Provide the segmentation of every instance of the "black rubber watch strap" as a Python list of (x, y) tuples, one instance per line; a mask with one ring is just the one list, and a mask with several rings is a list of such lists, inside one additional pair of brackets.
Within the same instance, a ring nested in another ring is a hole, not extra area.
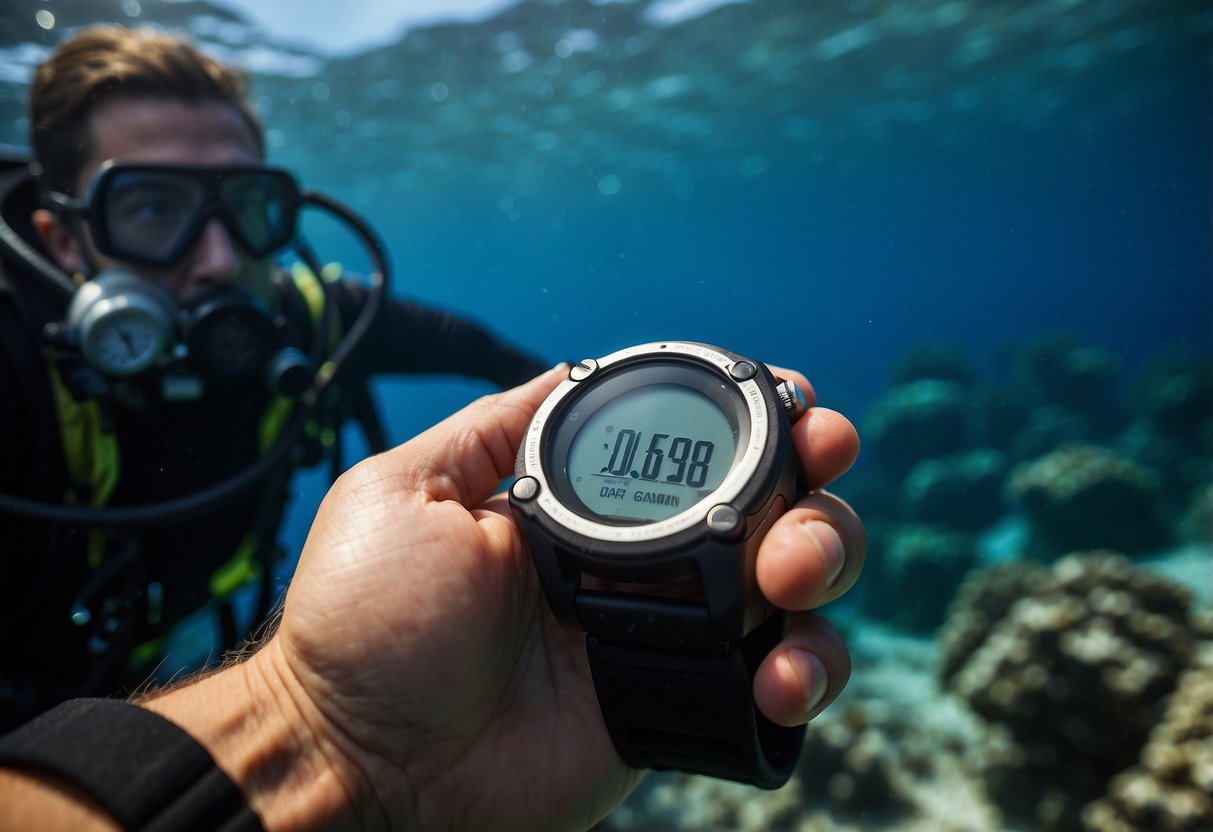
[(688, 652), (612, 642), (589, 633), (586, 639), (587, 653), (603, 716), (617, 750), (627, 764), (637, 768), (674, 769), (748, 783), (768, 790), (780, 787), (788, 780), (799, 758), (805, 727), (787, 728), (773, 724), (757, 711), (752, 692), (752, 677), (757, 665), (783, 635), (782, 614), (767, 621), (740, 643), (716, 652)]
[(176, 724), (150, 711), (119, 700), (81, 699), (67, 701), (0, 738), (0, 764), (39, 770), (65, 778), (90, 795), (126, 829), (153, 832), (205, 829), (226, 832), (260, 832), (264, 828), (234, 783), (220, 770), (206, 750)]

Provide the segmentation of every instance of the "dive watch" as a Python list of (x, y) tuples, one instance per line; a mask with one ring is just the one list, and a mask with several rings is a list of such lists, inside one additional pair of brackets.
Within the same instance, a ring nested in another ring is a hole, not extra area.
[(577, 364), (537, 410), (518, 453), (510, 502), (528, 543), (544, 593), (557, 619), (567, 628), (586, 633), (586, 650), (604, 721), (621, 758), (634, 768), (677, 769), (776, 789), (788, 780), (798, 760), (805, 728), (776, 726), (758, 711), (752, 693), (753, 675), (764, 657), (779, 643), (784, 631), (784, 613), (767, 603), (756, 585), (755, 561), (760, 541), (771, 524), (796, 500), (798, 468), (790, 441), (790, 424), (804, 411), (804, 399), (793, 383), (777, 380), (764, 365), (718, 347), (684, 340), (643, 344)]

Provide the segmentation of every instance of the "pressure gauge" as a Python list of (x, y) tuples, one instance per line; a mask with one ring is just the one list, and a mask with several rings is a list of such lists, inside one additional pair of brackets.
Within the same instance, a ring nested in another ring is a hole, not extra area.
[(67, 324), (78, 333), (81, 352), (90, 365), (103, 373), (113, 376), (130, 376), (148, 369), (160, 358), (172, 335), (176, 304), (171, 294), (152, 283), (120, 270), (112, 270), (102, 274), (82, 286), (73, 297), (67, 312)]

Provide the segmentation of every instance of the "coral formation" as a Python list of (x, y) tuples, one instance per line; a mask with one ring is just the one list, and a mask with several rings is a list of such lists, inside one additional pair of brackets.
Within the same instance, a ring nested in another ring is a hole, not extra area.
[(1144, 366), (1134, 381), (1132, 398), (1135, 406), (1151, 422), (1163, 430), (1191, 436), (1213, 417), (1213, 362), (1180, 352), (1168, 351), (1156, 357)]
[(958, 589), (948, 612), (947, 625), (940, 631), (938, 640), (941, 648), (940, 676), (943, 682), (948, 683), (985, 640), (995, 624), (1003, 619), (1014, 604), (1022, 598), (1031, 596), (1044, 584), (1047, 569), (1037, 564), (1021, 560), (977, 570), (967, 576)]
[[(694, 830), (725, 829), (741, 832), (761, 832), (765, 830), (789, 830), (802, 828), (802, 819), (811, 814), (796, 779), (776, 792), (756, 792), (753, 788), (740, 784), (674, 772), (649, 777), (631, 797), (594, 828), (598, 832), (645, 832), (656, 829), (678, 832)], [(824, 830), (835, 830), (826, 817)]]
[(1193, 541), (1213, 544), (1213, 482), (1206, 485), (1195, 493), (1181, 520), (1180, 527), (1184, 537)]
[(1005, 456), (995, 449), (983, 448), (964, 453), (922, 461), (914, 467), (901, 485), (900, 500), (903, 516), (914, 522), (943, 525), (969, 532), (976, 532), (994, 523), (1004, 512), (1003, 484), (1006, 468)]
[(859, 594), (864, 611), (876, 618), (888, 620), (906, 629), (920, 631), (932, 630), (944, 621), (951, 598), (965, 576), (977, 562), (976, 543), (971, 535), (942, 527), (922, 524), (899, 525), (885, 533), (882, 552), (871, 555), (875, 566)]
[(1153, 359), (1141, 370), (1133, 384), (1131, 399), (1136, 419), (1118, 436), (1114, 448), (1126, 457), (1157, 472), (1159, 476), (1161, 503), (1165, 520), (1175, 526), (1183, 521), (1183, 512), (1213, 479), (1213, 362), (1173, 349)]
[[(1209, 481), (1213, 471), (1213, 457), (1206, 451), (1202, 451), (1197, 437), (1193, 435), (1182, 435), (1163, 430), (1146, 420), (1139, 420), (1125, 430), (1117, 439), (1113, 447), (1118, 454), (1138, 465), (1158, 473), (1159, 495), (1161, 507), (1179, 509), (1190, 499), (1193, 491)], [(1173, 510), (1169, 519), (1175, 519)]]
[(1008, 482), (1008, 496), (1023, 509), (1030, 528), (1029, 555), (1048, 560), (1071, 551), (1099, 548), (1110, 548), (1129, 553), (1161, 548), (1170, 542), (1170, 535), (1160, 519), (1156, 499), (1159, 484), (1154, 473), (1098, 445), (1068, 444), (1032, 462), (1017, 466)]
[(967, 449), (975, 433), (972, 413), (961, 386), (953, 382), (923, 379), (891, 387), (871, 408), (866, 419), (865, 439), (871, 447), (876, 463), (895, 475), (903, 475), (917, 462)]
[(1080, 414), (1063, 407), (1052, 405), (1041, 405), (1030, 409), (1017, 431), (1006, 440), (1007, 453), (1016, 461), (1030, 460), (1047, 454), (1066, 444), (1087, 441), (1094, 434), (1089, 421)]
[(1107, 779), (1132, 764), (1161, 712), (1156, 704), (1174, 689), (1179, 673), (1192, 663), (1198, 644), (1190, 609), (1192, 595), (1186, 588), (1132, 565), (1120, 555), (1104, 552), (1069, 556), (1037, 574), (1021, 573), (1027, 591), (998, 618), (970, 606), (990, 597), (989, 590), (962, 591), (947, 628), (980, 628), (946, 638), (943, 677), (947, 686), (987, 721), (1004, 729), (980, 763), (993, 797), (1009, 815), (1021, 810), (1038, 829), (1072, 829), (1084, 804), (1100, 796)]
[[(883, 709), (857, 704), (848, 707), (837, 717), (823, 721), (807, 734), (806, 745), (796, 775), (804, 792), (843, 810), (901, 810), (913, 803), (911, 786), (900, 773), (902, 762), (902, 743), (909, 728)], [(919, 766), (927, 761), (919, 760)]]
[(1151, 733), (1138, 764), (1113, 778), (1105, 797), (1088, 805), (1082, 816), (1088, 832), (1136, 832), (1141, 829), (1162, 832), (1205, 832), (1213, 828), (1213, 664), (1188, 670), (1181, 676), (1176, 691), (1170, 698), (1164, 719)]
[[(600, 832), (632, 832), (724, 829), (751, 832), (907, 832), (928, 829), (944, 832), (987, 832), (998, 827), (999, 814), (964, 770), (962, 753), (973, 729), (961, 712), (936, 713), (926, 702), (909, 708), (851, 694), (811, 724), (800, 763), (790, 783), (775, 792), (759, 792), (744, 785), (677, 773), (664, 773), (648, 778), (631, 798), (594, 828)], [(931, 694), (931, 705), (937, 705), (940, 697)], [(929, 724), (930, 719), (947, 721), (941, 724)]]
[[(1093, 826), (1087, 832), (1194, 832), (1209, 826), (1167, 826), (1149, 817), (1179, 816), (1192, 801), (1187, 784), (1208, 788), (1209, 693), (1194, 694), (1179, 668), (1196, 666), (1213, 648), (1213, 620), (1205, 610), (1193, 612), (1187, 590), (1111, 553), (1091, 553), (1053, 563), (1015, 562), (971, 573), (959, 591), (947, 627), (938, 644), (839, 610), (854, 663), (854, 676), (841, 697), (809, 726), (804, 752), (794, 778), (781, 790), (763, 793), (738, 784), (669, 772), (649, 777), (630, 799), (595, 828), (602, 830), (770, 830), (776, 832), (965, 832), (1078, 830), (1090, 801), (1110, 806), (1118, 825)], [(952, 690), (964, 679), (975, 683), (984, 671), (985, 681), (972, 697), (989, 699), (1000, 682), (1001, 712), (986, 706), (979, 717), (967, 699), (940, 691), (940, 679)], [(1166, 706), (1168, 728), (1154, 728)], [(1178, 677), (1181, 693), (1165, 698)], [(1148, 767), (1151, 786), (1138, 782)], [(1141, 796), (1164, 794), (1161, 804)], [(1116, 777), (1129, 768), (1135, 779)], [(1065, 614), (1042, 615), (1041, 607)]]
[(956, 346), (939, 344), (923, 344), (912, 348), (891, 367), (889, 379), (893, 386), (925, 379), (953, 382), (967, 389), (973, 387), (977, 380), (977, 372), (968, 351)]
[(1119, 420), (1120, 416), (1116, 403), (1115, 384), (1120, 368), (1119, 356), (1106, 347), (1082, 344), (1076, 336), (1066, 333), (1054, 333), (1040, 337), (1017, 348), (1012, 357), (1011, 382), (1017, 394), (1035, 406), (1050, 405), (1060, 406), (1086, 417), (1097, 431)]
[(818, 720), (809, 730), (800, 764), (791, 781), (777, 792), (757, 793), (748, 787), (707, 778), (672, 773), (662, 775), (602, 823), (602, 830), (667, 829), (802, 830), (807, 819), (826, 831), (846, 828), (835, 823), (834, 818), (852, 813), (897, 815), (913, 805), (913, 786), (903, 766), (903, 742), (910, 727), (876, 703), (853, 704)]

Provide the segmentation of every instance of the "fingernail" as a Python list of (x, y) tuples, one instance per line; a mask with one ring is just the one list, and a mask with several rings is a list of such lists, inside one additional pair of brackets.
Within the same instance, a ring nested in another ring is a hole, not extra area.
[(837, 531), (829, 524), (820, 520), (811, 520), (804, 524), (804, 528), (817, 543), (819, 551), (829, 586), (833, 586), (841, 575), (845, 565), (845, 555), (842, 541)]
[(826, 693), (829, 681), (827, 671), (824, 665), (818, 657), (810, 651), (799, 648), (791, 648), (789, 652), (791, 660), (795, 663), (798, 675), (802, 683), (806, 685), (806, 698), (805, 717), (812, 713), (821, 703)]
[(520, 385), (520, 387), (526, 388), (533, 386), (538, 387), (550, 383), (549, 379), (555, 372), (559, 370), (563, 373), (567, 373), (567, 364), (562, 362), (542, 372)]

